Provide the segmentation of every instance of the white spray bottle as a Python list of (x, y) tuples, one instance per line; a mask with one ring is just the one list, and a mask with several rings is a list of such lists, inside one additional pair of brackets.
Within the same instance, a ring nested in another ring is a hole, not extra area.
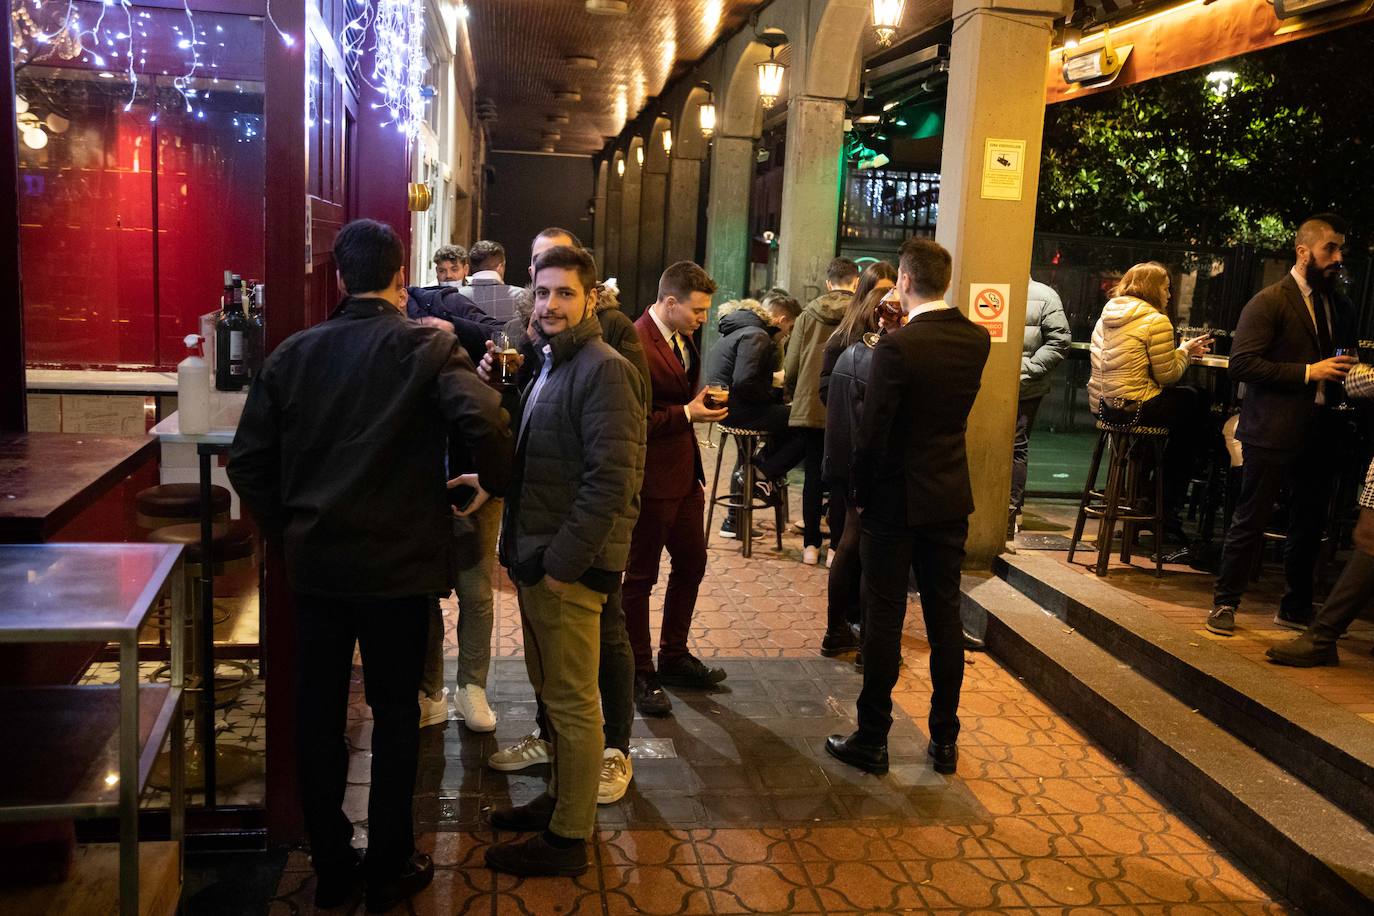
[(197, 435), (207, 433), (210, 425), (210, 371), (201, 349), (204, 339), (199, 335), (192, 334), (184, 337), (184, 343), (191, 352), (178, 365), (177, 374), (179, 431), (183, 434)]

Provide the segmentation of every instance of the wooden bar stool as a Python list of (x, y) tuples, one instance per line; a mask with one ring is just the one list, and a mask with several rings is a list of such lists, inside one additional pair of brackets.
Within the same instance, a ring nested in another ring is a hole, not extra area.
[[(742, 545), (742, 554), (746, 559), (752, 556), (752, 518), (754, 510), (774, 509), (777, 545), (777, 550), (783, 550), (782, 535), (786, 522), (787, 488), (783, 486), (769, 498), (754, 496), (755, 475), (752, 458), (757, 441), (764, 434), (760, 431), (719, 425), (720, 441), (705, 525), (706, 535), (709, 541), (714, 510), (718, 506), (728, 511), (738, 511), (736, 526)], [(742, 490), (738, 497), (728, 492), (723, 496), (717, 494), (726, 438), (733, 435), (742, 468)]]
[[(1155, 539), (1155, 575), (1161, 577), (1163, 564), (1162, 536), (1164, 511), (1163, 460), (1169, 432), (1166, 427), (1144, 426), (1135, 422), (1142, 402), (1103, 398), (1096, 426), (1099, 433), (1081, 500), (1067, 560), (1072, 561), (1088, 518), (1100, 518), (1097, 546), (1096, 575), (1105, 578), (1116, 524), (1122, 524), (1121, 561), (1129, 564), (1141, 523), (1152, 526)], [(1155, 468), (1155, 486), (1152, 512), (1140, 509), (1140, 483), (1143, 472), (1143, 448), (1153, 448)], [(1104, 451), (1110, 453), (1106, 483), (1101, 491), (1095, 487)]]
[[(149, 530), (199, 521), (201, 509), (200, 500), (200, 488), (198, 483), (160, 484), (141, 490), (136, 497), (137, 521), (140, 527)], [(211, 487), (211, 503), (215, 522), (227, 522), (231, 504), (231, 495), (228, 489), (217, 485)]]

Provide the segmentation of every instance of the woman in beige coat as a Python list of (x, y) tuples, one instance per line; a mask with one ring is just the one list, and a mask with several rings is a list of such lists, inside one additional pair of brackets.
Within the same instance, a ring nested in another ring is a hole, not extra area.
[(1176, 345), (1173, 325), (1166, 313), (1171, 295), (1168, 271), (1159, 263), (1149, 262), (1130, 267), (1113, 290), (1091, 337), (1091, 375), (1088, 386), (1090, 411), (1097, 416), (1103, 398), (1141, 402), (1137, 421), (1142, 425), (1169, 427), (1170, 437), (1165, 460), (1165, 489), (1166, 517), (1173, 520), (1186, 487), (1194, 448), (1204, 428), (1205, 406), (1194, 388), (1175, 387), (1192, 359), (1207, 352), (1212, 342), (1209, 335)]

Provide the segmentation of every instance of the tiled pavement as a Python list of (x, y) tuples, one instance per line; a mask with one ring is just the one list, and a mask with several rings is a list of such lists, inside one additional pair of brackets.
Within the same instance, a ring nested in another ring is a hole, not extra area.
[[(779, 557), (764, 540), (747, 563), (730, 542), (713, 541), (693, 649), (730, 670), (725, 689), (711, 694), (674, 692), (674, 718), (635, 722), (635, 783), (621, 804), (601, 807), (594, 866), (581, 878), (518, 880), (483, 868), (483, 849), (498, 838), (483, 822), (491, 805), (525, 801), (543, 789), (543, 771), (501, 775), (481, 766), (486, 753), (528, 731), (534, 708), (522, 666), (514, 597), (506, 582), (497, 597), (497, 654), (490, 692), (501, 719), (495, 736), (475, 736), (455, 721), (425, 731), (416, 811), (422, 847), (436, 857), (436, 883), (399, 912), (420, 914), (998, 912), (1246, 913), (1287, 911), (1227, 858), (999, 665), (983, 655), (971, 656), (964, 690), (960, 770), (950, 779), (934, 773), (923, 757), (927, 651), (918, 618), (908, 626), (889, 776), (867, 777), (824, 756), (823, 736), (849, 730), (861, 678), (848, 662), (819, 658), (826, 570), (799, 564), (794, 537)], [(349, 726), (355, 761), (346, 803), (363, 845), (370, 720), (357, 692)], [(293, 852), (271, 913), (310, 913), (313, 884), (305, 853)]]
[[(1283, 586), (1282, 571), (1271, 557), (1247, 595), (1238, 614), (1236, 634), (1230, 638), (1217, 636), (1205, 630), (1205, 619), (1212, 602), (1213, 574), (1181, 565), (1166, 565), (1164, 577), (1156, 578), (1147, 551), (1127, 566), (1114, 555), (1105, 580), (1163, 617), (1193, 632), (1199, 640), (1208, 640), (1253, 661), (1279, 676), (1374, 722), (1374, 623), (1359, 619), (1339, 646), (1340, 666), (1302, 669), (1273, 665), (1265, 661), (1265, 652), (1271, 646), (1297, 635), (1272, 623)], [(1037, 555), (1053, 558), (1085, 576), (1096, 576), (1087, 563), (1096, 558), (1090, 541), (1087, 552), (1075, 554), (1075, 563), (1068, 564), (1065, 550), (1037, 551)], [(1040, 517), (1071, 526), (1076, 506), (1060, 503), (1040, 503), (1033, 507)], [(1331, 563), (1326, 571), (1329, 586), (1340, 573), (1342, 562)]]

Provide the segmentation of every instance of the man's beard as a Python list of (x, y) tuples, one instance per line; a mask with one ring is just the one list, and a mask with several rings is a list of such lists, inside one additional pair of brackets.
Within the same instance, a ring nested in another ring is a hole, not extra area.
[(1309, 261), (1305, 269), (1305, 276), (1309, 287), (1324, 293), (1328, 293), (1334, 289), (1337, 275), (1340, 269), (1336, 264), (1330, 265), (1324, 270), (1316, 266), (1314, 262)]

